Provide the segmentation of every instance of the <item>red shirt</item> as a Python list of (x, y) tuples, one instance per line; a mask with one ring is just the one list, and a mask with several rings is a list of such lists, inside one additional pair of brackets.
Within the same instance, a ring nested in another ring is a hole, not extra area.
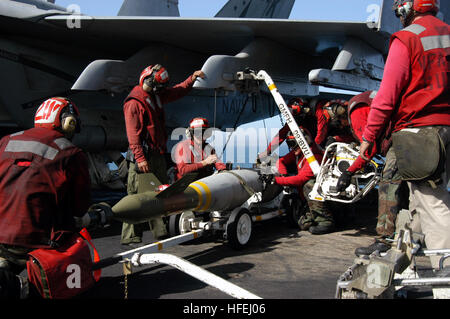
[[(324, 140), (326, 136), (328, 129), (328, 119), (324, 115), (323, 107), (327, 101), (318, 101), (316, 108), (316, 112), (314, 116), (307, 116), (302, 119), (296, 119), (297, 124), (303, 129), (306, 129), (310, 136), (314, 136), (317, 135), (315, 139), (318, 145), (317, 140)], [(279, 131), (277, 135), (273, 139), (269, 145), (266, 151), (269, 154), (285, 141), (290, 129), (287, 123)]]
[[(275, 177), (275, 181), (278, 185), (285, 186), (297, 187), (298, 191), (300, 197), (304, 200), (303, 189), (304, 184), (314, 177), (314, 173), (313, 173), (307, 160), (301, 154), (297, 159), (294, 149), (286, 155), (280, 158), (277, 163), (277, 167), (280, 174), (287, 174), (287, 167), (294, 164), (297, 166), (297, 175), (284, 177), (280, 176)], [(316, 147), (312, 147), (312, 151), (315, 157), (319, 163), (321, 162), (323, 157), (323, 153)]]
[(329, 135), (334, 133), (333, 137), (337, 143), (338, 142), (349, 143), (353, 141), (353, 138), (349, 132), (344, 128), (339, 128), (330, 131), (330, 124), (332, 120), (330, 116), (327, 111), (323, 109), (324, 105), (329, 101), (323, 100), (319, 101), (316, 112), (317, 122), (317, 135), (314, 142), (318, 145), (323, 145)]
[[(367, 118), (371, 107), (367, 104), (361, 104), (355, 108), (350, 114), (353, 131), (361, 144), (362, 141), (362, 135), (367, 122)], [(349, 172), (354, 173), (362, 169), (368, 162), (359, 155), (356, 160), (348, 169)], [(377, 147), (376, 142), (370, 152), (367, 158), (372, 158), (377, 152)]]
[(124, 106), (124, 115), (129, 146), (132, 151), (137, 162), (143, 162), (145, 157), (142, 145), (144, 140), (151, 149), (155, 149), (163, 153), (166, 151), (167, 136), (165, 133), (165, 114), (163, 105), (181, 98), (188, 94), (191, 90), (194, 83), (190, 75), (185, 81), (173, 87), (164, 90), (156, 95), (147, 93), (139, 86), (135, 87), (130, 95), (126, 100)]
[(174, 161), (177, 166), (177, 180), (186, 174), (192, 172), (199, 172), (199, 178), (203, 178), (212, 174), (215, 168), (220, 171), (226, 169), (226, 165), (219, 160), (214, 164), (205, 166), (200, 162), (205, 159), (210, 155), (216, 154), (215, 149), (208, 144), (202, 146), (195, 143), (191, 139), (187, 139), (178, 143), (175, 148)]
[(87, 158), (83, 152), (57, 131), (43, 128), (33, 128), (25, 131), (7, 136), (0, 140), (0, 243), (34, 248), (48, 247), (52, 231), (65, 230), (74, 230), (74, 216), (81, 217), (86, 213), (90, 203), (90, 181)]
[(448, 76), (450, 47), (445, 47), (445, 41), (439, 40), (448, 38), (449, 32), (449, 26), (431, 15), (427, 15), (415, 19), (412, 25), (396, 33), (392, 37), (390, 48), (384, 71), (384, 75), (377, 95), (372, 104), (366, 128), (363, 135), (366, 140), (373, 143), (380, 136), (388, 121), (392, 118), (394, 125), (394, 132), (407, 127), (415, 127), (437, 125), (450, 125), (449, 90)]
[(325, 140), (327, 138), (328, 132), (328, 127), (330, 120), (330, 118), (326, 112), (323, 108), (324, 106), (328, 101), (327, 100), (323, 100), (318, 102), (316, 107), (317, 129), (317, 134), (315, 138), (315, 142), (317, 145), (321, 145)]

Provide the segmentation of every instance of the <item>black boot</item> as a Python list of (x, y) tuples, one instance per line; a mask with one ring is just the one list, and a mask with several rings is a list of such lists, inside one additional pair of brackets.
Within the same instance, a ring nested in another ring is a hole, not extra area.
[(355, 255), (360, 256), (367, 256), (372, 254), (373, 252), (378, 251), (381, 253), (388, 251), (391, 247), (391, 245), (389, 245), (380, 241), (376, 240), (376, 241), (367, 247), (360, 247), (355, 250)]
[(323, 209), (320, 211), (312, 211), (312, 214), (314, 218), (314, 221), (315, 225), (310, 227), (309, 230), (310, 233), (316, 235), (326, 234), (331, 232), (334, 231), (335, 227), (333, 216), (327, 209)]
[(321, 223), (316, 226), (312, 226), (308, 229), (311, 234), (318, 235), (326, 234), (331, 232), (334, 231), (334, 224), (332, 223)]

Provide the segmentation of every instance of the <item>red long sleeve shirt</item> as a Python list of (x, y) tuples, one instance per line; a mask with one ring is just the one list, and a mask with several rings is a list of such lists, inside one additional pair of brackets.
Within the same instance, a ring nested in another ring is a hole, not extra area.
[(367, 141), (374, 142), (380, 136), (388, 121), (392, 118), (394, 132), (409, 127), (416, 127), (438, 125), (450, 125), (449, 109), (448, 70), (448, 45), (445, 41), (449, 36), (450, 28), (447, 24), (431, 15), (418, 15), (410, 26), (393, 34), (391, 38), (391, 43), (382, 81), (377, 95), (373, 101), (366, 128), (363, 135)]
[[(129, 143), (129, 146), (132, 151), (137, 162), (143, 162), (145, 159), (144, 151), (142, 146), (144, 141), (152, 148), (151, 138), (147, 138), (147, 131), (145, 123), (146, 123), (149, 116), (141, 103), (134, 99), (130, 99), (124, 105), (124, 114), (126, 127), (126, 131)], [(162, 105), (172, 102), (185, 96), (190, 92), (194, 83), (190, 75), (185, 81), (174, 86), (166, 89), (158, 94), (157, 96), (148, 94), (147, 95), (150, 100), (153, 107), (158, 107), (162, 108)], [(161, 120), (157, 118), (152, 118), (153, 122)], [(165, 116), (164, 111), (161, 116)]]
[[(308, 162), (302, 154), (299, 158), (295, 155), (295, 151), (293, 150), (286, 155), (280, 158), (277, 163), (278, 170), (280, 174), (287, 174), (287, 166), (291, 165), (296, 164), (297, 168), (297, 175), (284, 177), (280, 176), (275, 177), (275, 181), (278, 185), (285, 186), (297, 187), (300, 196), (304, 201), (303, 188), (304, 184), (314, 177), (314, 174)], [(322, 152), (315, 147), (313, 147), (312, 150), (316, 159), (320, 163), (322, 160), (323, 156)]]
[(330, 120), (331, 119), (324, 114), (323, 106), (328, 102), (325, 100), (318, 102), (316, 107), (317, 129), (317, 134), (315, 138), (315, 142), (317, 145), (321, 145), (323, 143), (327, 136), (328, 132), (328, 125)]
[[(365, 105), (363, 106), (359, 106), (354, 109), (351, 113), (351, 121), (354, 133), (358, 138), (361, 143), (362, 141), (362, 137), (364, 129), (367, 123), (367, 118), (370, 111), (370, 105)], [(368, 162), (359, 155), (357, 159), (348, 169), (349, 172), (354, 173), (362, 169)], [(377, 147), (375, 142), (369, 155), (369, 158), (371, 158), (378, 152)]]
[[(328, 120), (324, 116), (323, 111), (323, 107), (326, 101), (321, 101), (317, 103), (315, 116), (308, 116), (302, 119), (297, 121), (298, 125), (307, 130), (310, 136), (318, 135), (316, 137), (316, 144), (318, 139), (322, 139), (323, 140), (326, 136), (328, 129)], [(273, 138), (271, 142), (268, 146), (266, 152), (269, 154), (281, 145), (285, 141), (290, 129), (287, 123), (279, 131), (277, 135)]]
[(204, 145), (202, 150), (202, 146), (194, 143), (192, 140), (183, 140), (177, 144), (175, 149), (174, 160), (177, 166), (177, 179), (179, 179), (186, 174), (197, 171), (200, 172), (199, 178), (205, 177), (211, 175), (213, 172), (213, 167), (220, 171), (226, 169), (226, 165), (219, 160), (215, 164), (211, 165), (203, 166), (202, 160), (206, 159), (209, 155), (216, 154), (214, 149), (208, 144)]
[(381, 133), (387, 122), (388, 122), (401, 95), (402, 90), (406, 87), (410, 77), (410, 58), (408, 48), (399, 40), (395, 38), (390, 48), (384, 71), (383, 79), (381, 83), (380, 88), (372, 103), (370, 112), (367, 119), (367, 125), (364, 131), (363, 135), (366, 140), (374, 143)]

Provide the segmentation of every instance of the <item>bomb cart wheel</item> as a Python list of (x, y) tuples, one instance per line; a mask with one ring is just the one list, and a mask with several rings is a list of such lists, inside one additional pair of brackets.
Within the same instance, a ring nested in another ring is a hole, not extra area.
[(245, 246), (249, 241), (251, 236), (252, 230), (252, 219), (247, 209), (241, 209), (235, 215), (233, 220), (232, 218), (234, 214), (233, 213), (231, 217), (232, 221), (229, 221), (226, 228), (226, 235), (228, 243), (233, 249), (239, 250), (245, 247)]
[(186, 211), (179, 214), (169, 216), (168, 230), (169, 234), (171, 237), (187, 233), (191, 231), (192, 231), (191, 226), (189, 220), (194, 218), (195, 216), (193, 212), (189, 211)]
[(297, 194), (293, 194), (295, 195), (291, 195), (284, 197), (281, 204), (281, 208), (286, 210), (285, 211), (286, 216), (289, 226), (296, 228), (299, 228), (299, 222), (300, 218), (303, 214), (303, 207), (304, 205), (300, 198), (299, 198)]

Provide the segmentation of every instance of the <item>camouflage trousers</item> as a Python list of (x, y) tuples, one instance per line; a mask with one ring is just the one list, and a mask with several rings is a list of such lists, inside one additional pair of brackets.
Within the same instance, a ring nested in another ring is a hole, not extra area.
[[(145, 223), (137, 224), (133, 224), (123, 223), (122, 227), (121, 244), (138, 243), (142, 242), (142, 238), (145, 227)], [(148, 162), (152, 173), (159, 179), (161, 183), (166, 184), (168, 183), (168, 178), (166, 174), (166, 163), (163, 155), (158, 154), (154, 154), (149, 157)], [(167, 232), (165, 224), (162, 218), (158, 217), (150, 220), (148, 224), (154, 240), (159, 237), (167, 235)], [(135, 163), (130, 163), (128, 173), (127, 192), (129, 195), (138, 193), (138, 174), (135, 169), (136, 165)]]
[(17, 275), (21, 273), (26, 267), (26, 263), (29, 257), (27, 253), (34, 249), (31, 249), (23, 247), (15, 246), (0, 244), (0, 268), (3, 268), (9, 270)]
[(309, 199), (308, 195), (312, 190), (315, 183), (315, 179), (311, 179), (305, 184), (303, 188), (303, 192), (304, 196), (307, 201), (308, 207), (305, 214), (301, 216), (299, 223), (300, 228), (303, 230), (307, 230), (309, 227), (314, 225), (319, 226), (334, 226), (334, 220), (332, 212), (331, 213), (329, 205), (326, 201), (324, 202), (316, 201)]
[(395, 227), (397, 216), (401, 209), (408, 208), (408, 202), (409, 192), (407, 183), (402, 181), (401, 177), (398, 171), (397, 162), (393, 148), (391, 147), (386, 155), (385, 166), (383, 170), (382, 177), (379, 183), (378, 198), (378, 214), (376, 230), (377, 234), (381, 237), (393, 237), (395, 232)]

